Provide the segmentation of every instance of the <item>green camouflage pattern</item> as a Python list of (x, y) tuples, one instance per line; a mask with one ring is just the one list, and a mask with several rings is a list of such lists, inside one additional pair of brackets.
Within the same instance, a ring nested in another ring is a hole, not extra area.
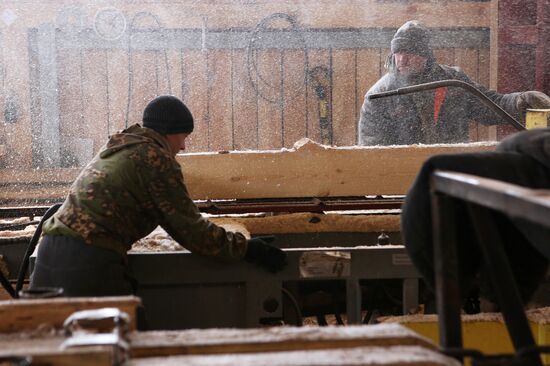
[(190, 197), (184, 183), (181, 167), (172, 155), (167, 140), (160, 134), (136, 124), (112, 136), (108, 142), (79, 175), (73, 184), (65, 201), (56, 214), (46, 221), (42, 233), (50, 235), (66, 235), (82, 238), (86, 243), (110, 249), (125, 255), (135, 241), (147, 235), (160, 224), (175, 241), (191, 252), (228, 259), (242, 259), (247, 249), (247, 240), (242, 234), (229, 232), (204, 218)]

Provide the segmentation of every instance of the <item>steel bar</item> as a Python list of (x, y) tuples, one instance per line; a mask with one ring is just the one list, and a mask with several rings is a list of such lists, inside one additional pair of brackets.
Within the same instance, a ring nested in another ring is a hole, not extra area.
[[(461, 343), (452, 338), (451, 343), (443, 338), (447, 334), (458, 335), (448, 329), (457, 326), (456, 316), (460, 309), (453, 308), (454, 300), (448, 298), (449, 289), (441, 287), (449, 285), (457, 289), (452, 291), (455, 296), (459, 285), (458, 278), (445, 277), (445, 272), (451, 270), (457, 275), (456, 268), (449, 269), (443, 266), (455, 266), (449, 256), (449, 248), (456, 250), (454, 212), (450, 206), (445, 206), (445, 201), (450, 202), (458, 199), (466, 202), (478, 237), (483, 255), (483, 260), (489, 271), (489, 275), (506, 323), (507, 328), (515, 348), (517, 357), (522, 351), (536, 346), (524, 309), (514, 277), (503, 249), (502, 239), (494, 219), (494, 211), (500, 212), (510, 217), (518, 217), (546, 227), (550, 227), (550, 191), (526, 188), (512, 184), (466, 174), (442, 171), (437, 171), (432, 174), (431, 181), (432, 206), (434, 210), (433, 217), (436, 270), (438, 281), (437, 290), (438, 310), (447, 311), (450, 307), (453, 316), (440, 315), (441, 346), (460, 349)], [(536, 352), (523, 357), (526, 361), (517, 364), (542, 365), (540, 357)]]
[(484, 104), (505, 120), (509, 124), (519, 131), (527, 129), (518, 121), (503, 109), (475, 87), (465, 82), (458, 80), (440, 80), (442, 81), (437, 81), (410, 86), (388, 91), (368, 95), (368, 100), (373, 99), (382, 98), (390, 96), (401, 95), (443, 87), (452, 86), (463, 88), (471, 94), (475, 96)]
[[(314, 212), (335, 211), (358, 210), (385, 210), (400, 209), (403, 200), (402, 197), (394, 198), (345, 197), (339, 198), (309, 198), (282, 199), (241, 200), (221, 201), (197, 201), (196, 204), (201, 212), (212, 214), (239, 214), (269, 212)], [(0, 208), (0, 218), (27, 217), (42, 216), (50, 206), (26, 206), (24, 207), (4, 207)]]
[[(457, 253), (455, 212), (452, 198), (432, 191), (431, 195), (432, 209), (432, 223), (434, 252), (436, 303), (437, 311), (439, 318), (439, 328), (440, 346), (444, 349), (462, 348), (462, 331), (460, 314), (461, 308), (460, 282), (458, 275), (458, 258)], [(462, 355), (456, 355), (457, 360), (462, 361)]]
[[(524, 311), (524, 305), (507, 257), (505, 253), (501, 235), (493, 217), (494, 211), (478, 205), (472, 204), (468, 204), (468, 211), (471, 216), (481, 249), (483, 256), (483, 261), (488, 270), (489, 277), (499, 305), (500, 305), (507, 329), (515, 349), (520, 350), (535, 347), (536, 345), (527, 317)], [(542, 366), (541, 360), (539, 354), (533, 353), (525, 357), (529, 360), (529, 365), (538, 366)]]
[(436, 171), (432, 182), (434, 190), (460, 199), (502, 212), (511, 217), (517, 217), (550, 228), (550, 191), (546, 190), (537, 190), (526, 188), (516, 185), (495, 180), (466, 174), (443, 171)]

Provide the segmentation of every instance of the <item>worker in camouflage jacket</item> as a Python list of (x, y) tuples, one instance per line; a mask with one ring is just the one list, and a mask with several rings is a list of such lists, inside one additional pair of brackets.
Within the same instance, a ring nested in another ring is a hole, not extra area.
[(369, 100), (368, 95), (419, 84), (450, 79), (462, 81), (474, 86), (516, 119), (522, 119), (524, 111), (528, 108), (550, 108), (550, 98), (542, 92), (530, 91), (505, 94), (500, 94), (470, 80), (468, 76), (458, 68), (437, 64), (430, 46), (428, 30), (417, 21), (408, 21), (397, 30), (391, 42), (391, 51), (386, 63), (387, 73), (371, 87), (366, 94), (358, 123), (358, 144), (363, 145), (387, 145), (449, 143), (467, 142), (469, 138), (469, 122), (474, 121), (487, 125), (506, 123), (496, 113), (484, 105), (477, 97), (458, 87), (442, 87), (426, 91)]
[(261, 238), (247, 240), (242, 234), (229, 232), (203, 218), (189, 195), (184, 182), (181, 168), (175, 158), (178, 152), (185, 149), (185, 140), (193, 130), (193, 117), (185, 105), (175, 96), (161, 96), (152, 100), (143, 111), (143, 127), (136, 124), (112, 136), (104, 147), (83, 170), (74, 182), (66, 199), (56, 214), (45, 222), (35, 267), (31, 280), (31, 288), (44, 287), (61, 287), (67, 296), (92, 296), (132, 294), (136, 289), (136, 284), (129, 272), (126, 263), (126, 254), (133, 243), (161, 225), (173, 239), (192, 252), (231, 261), (243, 259), (260, 265), (274, 272), (280, 270), (286, 263), (286, 254)]

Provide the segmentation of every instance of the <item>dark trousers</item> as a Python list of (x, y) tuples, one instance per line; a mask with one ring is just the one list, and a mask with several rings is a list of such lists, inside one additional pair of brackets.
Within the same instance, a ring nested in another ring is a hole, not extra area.
[(63, 288), (65, 296), (73, 297), (82, 296), (106, 296), (129, 295), (135, 293), (135, 282), (129, 272), (124, 258), (118, 253), (100, 247), (89, 245), (77, 238), (65, 236), (53, 236), (45, 235), (41, 240), (38, 251), (35, 266), (31, 278), (30, 285), (31, 289), (41, 287), (54, 287)]
[[(477, 153), (443, 155), (435, 156), (426, 161), (408, 192), (402, 208), (401, 225), (405, 246), (415, 266), (429, 287), (434, 290), (434, 268), (429, 180), (432, 172), (437, 169), (471, 174), (500, 180), (532, 188), (550, 188), (550, 170), (529, 156), (516, 153), (502, 152), (483, 152)], [(530, 298), (546, 273), (548, 261), (543, 253), (550, 251), (550, 234), (548, 230), (495, 213), (495, 217), (503, 238), (506, 252), (524, 301)], [(479, 248), (473, 226), (464, 203), (460, 202), (457, 205), (458, 251), (460, 276), (462, 293), (465, 297), (473, 283), (481, 278), (481, 289), (483, 295), (493, 300), (491, 291), (484, 278)]]

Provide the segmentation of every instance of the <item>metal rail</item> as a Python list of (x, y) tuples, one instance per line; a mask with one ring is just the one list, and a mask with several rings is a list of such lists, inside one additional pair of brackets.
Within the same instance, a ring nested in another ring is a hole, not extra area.
[[(303, 212), (343, 211), (352, 210), (385, 210), (400, 209), (403, 200), (403, 196), (381, 197), (371, 197), (360, 196), (356, 197), (307, 198), (273, 199), (235, 200), (226, 201), (224, 200), (216, 201), (198, 201), (196, 203), (200, 211), (205, 213), (222, 215), (223, 214), (239, 214), (269, 212), (288, 212), (292, 213)], [(0, 218), (27, 217), (42, 216), (50, 206), (24, 206), (22, 207), (0, 207)]]
[(512, 342), (516, 351), (516, 358), (524, 353), (523, 360), (514, 365), (542, 366), (539, 353), (524, 350), (533, 350), (536, 346), (524, 309), (519, 290), (505, 252), (500, 233), (493, 216), (494, 211), (503, 213), (510, 217), (517, 217), (550, 228), (550, 192), (525, 188), (512, 184), (466, 174), (440, 171), (432, 173), (430, 185), (431, 189), (437, 307), (439, 318), (440, 343), (443, 350), (447, 350), (461, 360), (465, 353), (455, 351), (462, 348), (462, 335), (460, 314), (461, 302), (456, 247), (461, 244), (456, 242), (458, 228), (454, 219), (456, 203), (461, 201), (466, 203), (473, 222), (485, 265)]
[(423, 91), (444, 87), (451, 86), (463, 88), (471, 94), (475, 96), (483, 103), (504, 119), (507, 123), (511, 125), (519, 131), (527, 129), (518, 121), (479, 90), (473, 86), (465, 82), (458, 80), (442, 80), (440, 81), (430, 82), (396, 89), (384, 92), (371, 94), (366, 97), (370, 100), (392, 96), (408, 94)]

